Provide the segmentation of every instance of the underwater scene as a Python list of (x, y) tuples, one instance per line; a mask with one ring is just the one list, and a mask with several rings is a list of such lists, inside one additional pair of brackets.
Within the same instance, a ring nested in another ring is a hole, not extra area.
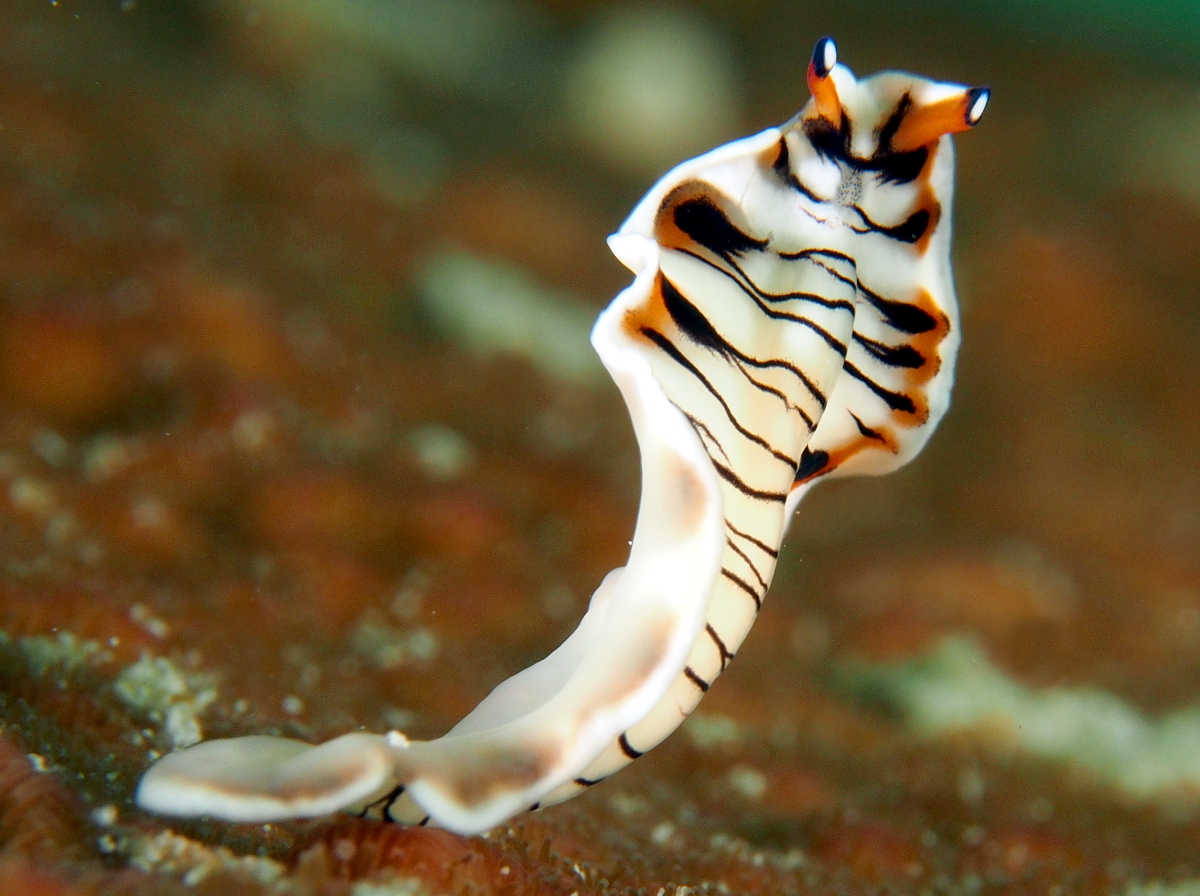
[(1083, 894), (1200, 896), (1200, 6), (1184, 0), (1032, 3), (758, 0), (659, 3), (576, 0), (0, 0), (0, 894), (170, 896), (699, 896), (703, 894)]

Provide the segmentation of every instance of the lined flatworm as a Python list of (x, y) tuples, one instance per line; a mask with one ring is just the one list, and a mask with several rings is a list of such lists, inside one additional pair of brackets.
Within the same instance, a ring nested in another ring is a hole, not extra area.
[(960, 329), (949, 261), (953, 153), (949, 135), (978, 123), (989, 92), (887, 71), (859, 81), (838, 59), (832, 39), (817, 42), (806, 76), (812, 98), (792, 120), (679, 165), (654, 186), (608, 243), (636, 278), (598, 318), (591, 341), (626, 400), (642, 454), (642, 497), (629, 562), (603, 580), (577, 630), (548, 657), (504, 682), (444, 737), (413, 743), (398, 732), (349, 734), (318, 746), (271, 736), (209, 741), (161, 758), (144, 775), (137, 794), (139, 805), (160, 813), (258, 822), (347, 811), (474, 834), (531, 807), (545, 807), (589, 788), (656, 745), (680, 724), (733, 658), (765, 598), (787, 522), (806, 490), (822, 478), (893, 471), (919, 453), (948, 407)]

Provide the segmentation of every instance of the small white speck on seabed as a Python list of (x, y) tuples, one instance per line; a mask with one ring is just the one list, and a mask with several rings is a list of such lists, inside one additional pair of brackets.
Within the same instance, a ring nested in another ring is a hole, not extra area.
[(9, 499), (15, 509), (37, 516), (48, 516), (56, 504), (56, 498), (50, 484), (31, 476), (20, 476), (12, 480), (8, 488)]
[(32, 447), (35, 453), (51, 467), (60, 467), (67, 461), (71, 452), (71, 445), (58, 433), (49, 429), (41, 429), (33, 436)]
[(737, 764), (728, 773), (729, 783), (736, 792), (748, 800), (757, 801), (765, 794), (768, 782), (767, 777), (760, 771), (744, 764)]
[(147, 713), (153, 718), (162, 722), (163, 728), (175, 749), (193, 745), (203, 739), (199, 716), (218, 698), (215, 683), (210, 675), (194, 672), (186, 672), (166, 658), (145, 656), (121, 671), (114, 682), (114, 692), (126, 705)]
[(409, 570), (403, 577), (389, 606), (390, 613), (402, 622), (414, 622), (420, 614), (422, 600), (432, 579), (431, 574), (422, 567), (418, 566)]
[(284, 877), (285, 869), (281, 864), (271, 859), (255, 856), (238, 856), (226, 847), (211, 848), (170, 831), (163, 831), (154, 835), (139, 833), (120, 838), (114, 850), (128, 856), (131, 865), (142, 870), (180, 874), (186, 886), (194, 886), (214, 872), (223, 872), (264, 884), (272, 884)]
[(295, 716), (301, 714), (305, 708), (305, 703), (300, 697), (293, 695), (287, 695), (281, 700), (282, 709), (289, 715)]
[(252, 409), (244, 412), (237, 417), (230, 430), (230, 437), (234, 446), (241, 451), (248, 454), (256, 453), (268, 447), (276, 429), (274, 418), (269, 411), (261, 409)]
[(627, 817), (647, 811), (651, 807), (651, 803), (646, 797), (636, 794), (630, 794), (619, 791), (610, 795), (608, 802), (611, 809), (619, 815)]
[(109, 434), (100, 434), (85, 449), (83, 457), (83, 467), (85, 478), (92, 482), (102, 482), (110, 479), (122, 472), (134, 462), (138, 443), (131, 439), (125, 439)]
[(153, 637), (160, 640), (164, 639), (170, 635), (170, 625), (162, 619), (153, 615), (151, 611), (143, 604), (137, 603), (132, 606), (129, 611), (129, 619)]
[(698, 712), (690, 716), (683, 724), (682, 730), (695, 746), (703, 750), (736, 745), (744, 739), (744, 732), (736, 720), (728, 716)]
[(469, 441), (455, 430), (437, 423), (429, 423), (410, 431), (407, 441), (420, 468), (429, 478), (438, 481), (447, 481), (457, 478), (467, 471), (474, 460), (475, 452)]
[(439, 642), (433, 631), (421, 625), (410, 629), (401, 629), (391, 625), (376, 611), (368, 611), (351, 637), (351, 643), (354, 653), (381, 671), (386, 671), (411, 663), (421, 664), (431, 661), (439, 652)]
[(669, 842), (676, 832), (676, 827), (671, 821), (663, 821), (654, 827), (650, 834), (651, 842), (658, 846), (662, 846)]

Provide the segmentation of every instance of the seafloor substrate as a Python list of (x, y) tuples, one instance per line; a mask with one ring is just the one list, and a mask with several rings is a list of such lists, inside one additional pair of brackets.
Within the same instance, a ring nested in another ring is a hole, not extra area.
[[(398, 195), (356, 143), (316, 139), (295, 110), (305, 56), (282, 38), (261, 58), (239, 37), (203, 50), (109, 9), (75, 24), (8, 6), (0, 87), (0, 679), (0, 892), (30, 894), (640, 893), (1196, 893), (1200, 864), (1197, 780), (1134, 795), (1085, 764), (1028, 753), (1006, 717), (936, 737), (916, 727), (899, 686), (942, 637), (965, 630), (1022, 689), (1094, 688), (1150, 719), (1193, 705), (1200, 682), (1200, 491), (1193, 467), (1200, 443), (1194, 290), (1200, 214), (1184, 200), (1114, 181), (1092, 191), (1048, 178), (1050, 134), (1084, 86), (1112, 76), (1101, 59), (982, 52), (1010, 109), (962, 142), (963, 223), (958, 254), (967, 332), (955, 409), (927, 453), (902, 475), (818, 490), (800, 511), (765, 612), (738, 657), (682, 731), (643, 760), (580, 798), (472, 839), (345, 818), (264, 826), (169, 820), (136, 811), (131, 790), (152, 756), (195, 738), (271, 731), (317, 740), (362, 726), (430, 738), (447, 729), (495, 684), (562, 640), (605, 572), (623, 561), (636, 503), (637, 460), (623, 405), (603, 380), (560, 380), (519, 356), (474, 354), (422, 304), (421, 274), (449, 241), (477, 266), (511, 265), (596, 311), (625, 276), (602, 260), (602, 237), (645, 184), (566, 151), (456, 158), (418, 195)], [(485, 103), (433, 94), (464, 121), (490, 114)]]

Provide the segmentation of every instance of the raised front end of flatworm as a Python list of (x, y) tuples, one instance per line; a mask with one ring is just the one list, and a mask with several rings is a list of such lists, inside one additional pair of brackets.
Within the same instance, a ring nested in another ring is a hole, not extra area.
[(400, 735), (349, 734), (317, 747), (283, 738), (248, 737), (206, 742), (164, 757), (147, 770), (137, 793), (139, 805), (161, 813), (259, 821), (356, 811), (396, 821), (435, 824), (466, 834), (485, 830), (521, 811), (565, 799), (589, 787), (656, 745), (682, 722), (733, 657), (762, 606), (789, 518), (802, 495), (821, 477), (893, 471), (920, 451), (947, 408), (960, 332), (949, 261), (953, 150), (948, 134), (974, 126), (986, 107), (988, 92), (889, 72), (858, 81), (827, 38), (818, 42), (807, 72), (812, 99), (793, 120), (683, 163), (656, 184), (609, 243), (636, 278), (599, 317), (591, 340), (627, 403), (640, 448), (643, 490), (629, 562), (603, 580), (577, 630), (547, 658), (505, 681), (445, 736), (424, 743)]

